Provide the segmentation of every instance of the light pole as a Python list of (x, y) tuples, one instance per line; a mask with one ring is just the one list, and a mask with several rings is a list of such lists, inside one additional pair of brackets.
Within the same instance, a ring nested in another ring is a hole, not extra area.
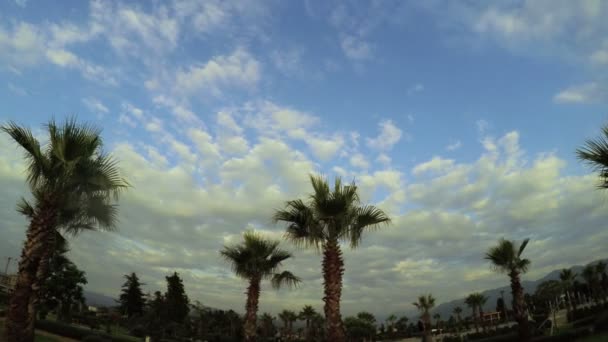
[(4, 272), (5, 275), (8, 275), (8, 268), (10, 264), (10, 262), (12, 259), (11, 257), (7, 257), (7, 261)]

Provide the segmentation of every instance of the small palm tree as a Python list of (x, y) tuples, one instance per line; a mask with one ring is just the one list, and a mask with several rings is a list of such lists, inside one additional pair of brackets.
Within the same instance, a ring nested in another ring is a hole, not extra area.
[(256, 332), (256, 322), (259, 298), (260, 294), (260, 284), (263, 279), (270, 279), (274, 288), (279, 288), (284, 285), (292, 287), (296, 286), (301, 280), (289, 271), (278, 272), (284, 261), (292, 257), (291, 253), (279, 248), (280, 242), (263, 238), (263, 237), (252, 231), (248, 231), (243, 234), (244, 241), (239, 244), (231, 246), (225, 246), (220, 253), (224, 259), (231, 263), (233, 269), (237, 276), (249, 281), (249, 286), (247, 292), (246, 314), (244, 323), (245, 341), (254, 341)]
[(559, 276), (560, 278), (563, 290), (566, 294), (567, 302), (567, 306), (566, 306), (568, 314), (569, 314), (572, 306), (572, 310), (576, 310), (576, 301), (571, 298), (571, 293), (577, 274), (570, 269), (562, 269)]
[(480, 312), (480, 307), (482, 299), (484, 296), (480, 293), (476, 292), (471, 294), (465, 298), (465, 303), (472, 311), (472, 316), (475, 327), (477, 334), (479, 331), (479, 326), (480, 320), (479, 322)]
[(263, 313), (260, 318), (261, 324), (262, 322), (262, 327), (264, 334), (265, 337), (268, 338), (272, 337), (274, 329), (274, 318), (271, 314), (267, 313)]
[(522, 254), (530, 239), (525, 239), (520, 245), (510, 240), (501, 239), (496, 246), (490, 248), (486, 254), (485, 259), (489, 260), (496, 272), (507, 273), (510, 279), (513, 299), (512, 306), (515, 318), (519, 327), (519, 339), (522, 341), (528, 341), (530, 337), (528, 318), (523, 295), (523, 289), (520, 277), (521, 274), (527, 272), (530, 265), (530, 259), (522, 258)]
[(298, 315), (298, 318), (305, 321), (306, 331), (306, 339), (309, 340), (312, 338), (311, 333), (311, 322), (317, 313), (315, 309), (311, 306), (309, 305), (305, 305)]
[(34, 337), (34, 325), (40, 288), (48, 273), (50, 257), (53, 253), (54, 239), (58, 230), (74, 235), (86, 230), (114, 230), (117, 217), (117, 207), (113, 202), (128, 185), (118, 172), (116, 161), (102, 151), (102, 141), (99, 130), (91, 126), (77, 124), (76, 119), (68, 119), (62, 126), (58, 125), (52, 120), (46, 126), (50, 141), (44, 148), (29, 130), (12, 123), (2, 126), (0, 130), (8, 134), (25, 151), (27, 182), (32, 192), (32, 201), (21, 200), (18, 206), (18, 211), (26, 216), (29, 221), (26, 239), (19, 264), (17, 280), (10, 302), (6, 322), (5, 336), (7, 341), (32, 341)]
[(435, 313), (433, 316), (433, 317), (436, 321), (436, 329), (439, 329), (440, 322), (441, 316), (439, 313)]
[(397, 318), (395, 314), (392, 314), (388, 316), (386, 320), (387, 322), (387, 327), (390, 333), (393, 334), (394, 332), (394, 322), (395, 322)]
[(459, 328), (461, 324), (461, 314), (463, 310), (462, 309), (460, 306), (456, 306), (453, 310), (453, 312), (456, 316), (457, 321)]
[(435, 298), (430, 294), (420, 296), (419, 297), (417, 302), (411, 303), (422, 313), (421, 318), (425, 325), (424, 330), (425, 341), (429, 342), (433, 341), (431, 330), (431, 322), (430, 311), (435, 305)]
[(356, 248), (361, 241), (363, 233), (367, 230), (378, 228), (381, 224), (387, 224), (391, 221), (383, 211), (374, 206), (361, 204), (356, 184), (343, 185), (340, 178), (336, 179), (332, 190), (325, 178), (318, 176), (311, 176), (311, 183), (314, 191), (306, 201), (299, 199), (286, 202), (285, 209), (277, 211), (274, 216), (275, 222), (283, 222), (287, 224), (286, 237), (299, 246), (313, 247), (323, 251), (322, 269), (324, 280), (324, 310), (327, 326), (328, 340), (335, 342), (345, 341), (346, 337), (341, 317), (340, 306), (344, 268), (344, 262), (339, 241), (349, 241), (351, 248)]
[(397, 331), (400, 331), (398, 332), (402, 333), (406, 332), (407, 328), (407, 324), (409, 320), (409, 318), (405, 316), (403, 316), (399, 318), (396, 323)]
[(278, 314), (279, 318), (283, 321), (284, 327), (284, 334), (288, 335), (288, 340), (292, 340), (293, 330), (293, 324), (297, 319), (298, 315), (294, 312), (289, 310), (284, 310)]
[(595, 266), (597, 275), (599, 294), (604, 302), (606, 302), (606, 295), (604, 287), (606, 285), (607, 277), (606, 270), (607, 272), (607, 265), (603, 261), (599, 261)]

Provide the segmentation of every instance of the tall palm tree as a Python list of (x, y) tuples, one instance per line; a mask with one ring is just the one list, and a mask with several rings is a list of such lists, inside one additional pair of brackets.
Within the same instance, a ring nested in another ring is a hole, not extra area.
[(594, 171), (598, 172), (600, 180), (599, 188), (608, 189), (608, 125), (604, 125), (601, 130), (602, 130), (601, 136), (595, 139), (587, 139), (584, 146), (576, 150), (576, 152), (578, 159), (589, 165)]
[(522, 257), (522, 254), (530, 239), (525, 239), (521, 244), (508, 240), (500, 239), (497, 245), (490, 248), (486, 254), (485, 258), (491, 262), (494, 269), (498, 272), (508, 274), (510, 279), (512, 295), (513, 299), (512, 306), (515, 318), (518, 324), (519, 328), (518, 334), (521, 341), (528, 341), (530, 337), (528, 318), (523, 295), (523, 289), (520, 277), (521, 274), (527, 272), (530, 265), (530, 260)]
[(245, 341), (254, 341), (256, 332), (256, 322), (259, 298), (261, 289), (260, 284), (262, 280), (267, 279), (271, 280), (273, 288), (279, 288), (284, 285), (291, 286), (296, 286), (300, 281), (300, 279), (288, 271), (279, 272), (283, 262), (292, 257), (291, 253), (279, 248), (280, 242), (264, 238), (260, 235), (252, 231), (248, 231), (243, 234), (244, 241), (240, 244), (229, 246), (225, 246), (220, 253), (222, 257), (230, 263), (237, 276), (243, 278), (249, 282), (247, 293), (246, 313), (244, 325)]
[(423, 323), (424, 321), (425, 328), (423, 333), (425, 337), (424, 341), (428, 342), (432, 342), (433, 340), (431, 328), (431, 319), (429, 311), (435, 306), (435, 298), (430, 294), (426, 294), (428, 295), (423, 295), (419, 296), (417, 302), (411, 303), (421, 312), (421, 316)]
[(577, 274), (570, 269), (562, 269), (559, 276), (560, 278), (563, 290), (566, 294), (567, 302), (567, 307), (566, 305), (568, 315), (570, 314), (570, 310), (576, 310), (576, 301), (572, 299), (571, 295), (574, 282), (577, 276)]
[(302, 309), (298, 315), (298, 318), (305, 321), (306, 333), (306, 339), (307, 341), (311, 339), (312, 338), (311, 333), (311, 322), (317, 313), (315, 309), (311, 306), (307, 305), (302, 308)]
[(456, 306), (453, 310), (453, 312), (456, 316), (457, 322), (460, 330), (461, 320), (461, 314), (463, 310), (462, 309), (460, 306)]
[(351, 248), (357, 247), (361, 241), (362, 235), (366, 230), (378, 228), (382, 224), (387, 224), (391, 221), (384, 212), (374, 206), (361, 204), (356, 184), (343, 185), (340, 178), (336, 179), (332, 190), (325, 178), (318, 176), (310, 176), (313, 192), (306, 200), (299, 199), (288, 201), (284, 209), (277, 211), (274, 216), (275, 222), (283, 222), (287, 224), (286, 238), (300, 246), (313, 247), (323, 251), (322, 269), (324, 280), (324, 310), (327, 326), (328, 340), (339, 342), (345, 341), (345, 333), (341, 318), (340, 305), (344, 267), (344, 263), (340, 246), (340, 241), (349, 241)]
[(25, 152), (27, 181), (32, 194), (32, 201), (21, 199), (17, 206), (19, 212), (26, 216), (29, 222), (18, 270), (17, 282), (9, 305), (5, 332), (7, 341), (32, 341), (34, 324), (40, 288), (48, 273), (50, 256), (53, 252), (55, 232), (59, 230), (74, 235), (87, 230), (114, 230), (117, 217), (117, 208), (113, 201), (117, 200), (121, 191), (128, 187), (128, 183), (119, 175), (116, 161), (111, 157), (102, 151), (102, 141), (99, 130), (93, 126), (77, 124), (76, 119), (69, 119), (62, 125), (57, 125), (52, 119), (46, 126), (50, 141), (43, 147), (30, 131), (12, 122), (0, 127), (0, 130), (8, 134)]

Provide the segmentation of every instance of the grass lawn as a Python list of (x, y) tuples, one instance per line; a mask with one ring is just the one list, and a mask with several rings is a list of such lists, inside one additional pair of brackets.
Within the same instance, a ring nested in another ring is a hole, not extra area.
[(603, 342), (608, 341), (608, 333), (602, 333), (604, 334), (593, 335), (585, 338), (579, 339), (578, 338), (577, 342)]
[[(43, 336), (39, 334), (36, 334), (35, 338), (35, 342), (63, 342), (61, 341), (63, 340), (48, 336)], [(4, 320), (0, 320), (0, 336), (3, 336), (4, 332)]]

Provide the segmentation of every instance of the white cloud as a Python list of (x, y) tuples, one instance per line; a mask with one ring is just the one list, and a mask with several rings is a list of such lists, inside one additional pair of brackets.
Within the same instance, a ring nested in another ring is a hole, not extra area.
[(376, 149), (382, 150), (386, 150), (390, 149), (398, 142), (399, 142), (402, 136), (402, 131), (390, 120), (384, 120), (379, 123), (380, 131), (379, 135), (375, 138), (367, 138), (367, 143), (369, 147)]
[(448, 171), (454, 167), (454, 160), (440, 158), (442, 157), (435, 156), (430, 160), (426, 162), (416, 165), (413, 169), (413, 174), (417, 176), (430, 171), (440, 173), (444, 173)]
[(87, 97), (82, 100), (82, 103), (86, 106), (89, 111), (99, 114), (104, 114), (109, 112), (109, 109), (99, 100), (95, 98), (91, 97)]
[(365, 157), (365, 156), (359, 153), (352, 155), (349, 161), (352, 166), (362, 169), (366, 169), (369, 167), (369, 163)]
[(454, 151), (460, 149), (462, 146), (462, 142), (459, 140), (457, 140), (452, 143), (451, 143), (446, 146), (446, 150), (450, 151)]
[(91, 10), (91, 30), (95, 33), (103, 34), (116, 52), (120, 54), (140, 56), (145, 57), (147, 53), (143, 53), (142, 49), (146, 49), (148, 54), (152, 53), (157, 54), (172, 50), (176, 47), (180, 31), (176, 18), (170, 16), (169, 9), (163, 5), (154, 7), (152, 11), (146, 12), (139, 7), (133, 7), (123, 4), (115, 4), (110, 2), (92, 1), (90, 6)]
[(591, 62), (596, 64), (599, 65), (604, 65), (608, 64), (608, 47), (607, 49), (599, 50), (595, 51), (590, 57)]
[(27, 5), (28, 0), (15, 0), (15, 3), (19, 6), (23, 8), (25, 8)]
[(606, 95), (606, 90), (599, 84), (595, 82), (588, 83), (577, 85), (572, 86), (565, 89), (556, 94), (553, 99), (557, 103), (589, 103), (602, 101)]
[(298, 48), (291, 48), (283, 51), (277, 50), (271, 53), (270, 57), (273, 63), (273, 66), (283, 73), (287, 75), (294, 75), (301, 74), (303, 70), (302, 60), (303, 50)]
[(418, 92), (422, 92), (425, 88), (423, 84), (419, 83), (416, 83), (408, 88), (407, 93), (409, 95), (411, 95)]
[(130, 117), (127, 115), (123, 113), (121, 115), (120, 113), (119, 120), (118, 118), (119, 123), (124, 124), (132, 128), (133, 128), (137, 127), (137, 123)]
[(387, 155), (383, 153), (379, 155), (376, 160), (381, 163), (385, 165), (389, 165), (391, 162), (391, 158)]
[(525, 0), (508, 2), (458, 3), (442, 6), (441, 1), (417, 7), (432, 11), (441, 23), (440, 28), (452, 35), (457, 34), (460, 41), (469, 42), (472, 47), (477, 47), (487, 42), (498, 45), (512, 53), (554, 59), (562, 59), (584, 65), (588, 64), (589, 58), (598, 48), (598, 43), (604, 42), (608, 29), (603, 18), (608, 11), (608, 4), (602, 1), (536, 0)]
[[(549, 153), (526, 157), (519, 146), (519, 134), (512, 132), (487, 142), (493, 146), (471, 162), (448, 162), (440, 155), (425, 166), (416, 166), (405, 172), (389, 169), (368, 171), (364, 154), (353, 172), (336, 163), (330, 168), (334, 173), (356, 181), (363, 199), (376, 204), (391, 214), (393, 225), (366, 235), (359, 249), (343, 251), (346, 262), (343, 310), (346, 316), (365, 309), (376, 314), (403, 310), (403, 301), (394, 298), (414, 298), (422, 290), (441, 294), (440, 301), (449, 300), (468, 291), (506, 285), (509, 280), (484, 272), (489, 267), (483, 260), (483, 252), (501, 236), (517, 239), (530, 236), (536, 244), (525, 252), (534, 264), (524, 279), (534, 279), (555, 268), (584, 262), (601, 251), (608, 239), (604, 226), (607, 216), (601, 192), (594, 190), (596, 175), (575, 176), (563, 174), (566, 162)], [(119, 161), (120, 168), (133, 186), (120, 200), (120, 228), (117, 233), (84, 234), (71, 242), (71, 258), (87, 273), (90, 283), (86, 289), (114, 295), (122, 282), (121, 275), (133, 268), (130, 260), (138, 260), (137, 269), (148, 292), (164, 287), (164, 275), (176, 269), (182, 275), (189, 296), (215, 307), (242, 310), (244, 284), (235, 280), (227, 266), (217, 259), (217, 252), (225, 242), (234, 240), (245, 227), (257, 228), (272, 236), (280, 236), (284, 228), (270, 224), (271, 212), (289, 199), (304, 196), (311, 191), (307, 176), (318, 166), (286, 138), (254, 135), (250, 147), (232, 155), (226, 149), (235, 134), (229, 119), (212, 131), (178, 126), (173, 135), (166, 135), (163, 122), (141, 109), (124, 103), (123, 114), (138, 123), (159, 125), (151, 142), (117, 142), (110, 151)], [(20, 195), (27, 191), (23, 178), (23, 163), (4, 135), (0, 136), (0, 161), (0, 213), (7, 228), (0, 231), (0, 248), (9, 255), (16, 255), (24, 237), (23, 220), (12, 208)], [(267, 291), (260, 310), (276, 313), (279, 309), (311, 303), (321, 308), (320, 257), (312, 251), (299, 250), (286, 267), (306, 280), (297, 292)], [(406, 175), (425, 168), (424, 179), (406, 183)], [(214, 160), (209, 165), (195, 167), (204, 160)], [(584, 232), (571, 230), (572, 226), (585, 227)], [(316, 125), (317, 134), (324, 134), (322, 125)], [(292, 120), (281, 124), (292, 130)], [(243, 113), (237, 110), (234, 114), (235, 122)]]
[(222, 127), (226, 128), (231, 131), (235, 133), (239, 134), (243, 132), (243, 130), (236, 122), (233, 117), (231, 113), (227, 111), (221, 111), (217, 113), (217, 123)]
[(34, 65), (40, 62), (43, 58), (45, 46), (45, 37), (39, 28), (28, 23), (20, 22), (14, 26), (12, 30), (6, 30), (0, 25), (0, 60), (17, 68), (21, 67)]
[(183, 105), (178, 103), (174, 100), (163, 95), (159, 95), (154, 98), (153, 102), (158, 105), (164, 106), (171, 109), (172, 113), (176, 118), (182, 122), (193, 124), (194, 123), (199, 123), (200, 121), (197, 115), (189, 109)]
[(485, 134), (486, 132), (490, 127), (490, 126), (489, 122), (483, 119), (480, 119), (475, 122), (477, 129), (478, 133), (481, 135)]
[(358, 37), (354, 36), (346, 36), (341, 39), (341, 47), (345, 55), (349, 58), (353, 60), (358, 61), (367, 60), (372, 58), (372, 48), (368, 42)]
[(46, 53), (47, 58), (53, 63), (62, 67), (71, 66), (77, 65), (79, 63), (79, 59), (72, 53), (68, 51), (61, 49), (54, 49), (52, 50), (48, 50)]
[(237, 49), (231, 55), (223, 56), (216, 56), (204, 64), (191, 66), (185, 69), (181, 69), (176, 73), (175, 80), (174, 90), (177, 94), (184, 95), (189, 95), (198, 91), (207, 92), (215, 96), (221, 96), (223, 88), (228, 87), (251, 88), (255, 86), (260, 79), (260, 63), (244, 49)]
[(334, 136), (336, 137), (326, 139), (322, 138), (314, 137), (309, 137), (306, 141), (313, 153), (313, 155), (323, 161), (329, 160), (337, 154), (344, 145), (344, 139), (340, 136)]

